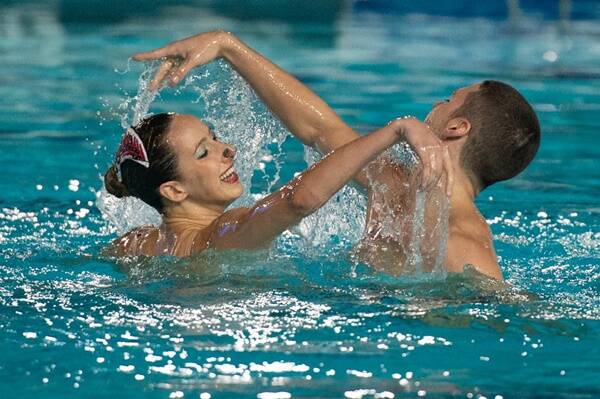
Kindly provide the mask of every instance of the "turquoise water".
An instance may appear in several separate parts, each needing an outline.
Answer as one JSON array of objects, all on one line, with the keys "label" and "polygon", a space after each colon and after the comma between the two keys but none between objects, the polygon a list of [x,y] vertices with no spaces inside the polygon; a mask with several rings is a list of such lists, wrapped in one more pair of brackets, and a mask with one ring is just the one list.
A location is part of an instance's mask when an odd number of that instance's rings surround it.
[{"label": "turquoise water", "polygon": [[[524,2],[525,10],[514,18],[507,18],[503,2],[474,5],[467,11],[435,2],[416,9],[382,2],[329,2],[319,10],[289,8],[232,2],[183,2],[175,7],[159,0],[148,10],[139,2],[111,7],[99,2],[54,1],[39,3],[0,2],[0,161],[3,166],[0,188],[0,393],[23,397],[266,398],[309,397],[488,397],[599,397],[600,351],[600,219],[600,151],[597,146],[600,108],[600,9],[597,2],[573,2],[569,20],[561,20],[556,2]],[[131,203],[115,203],[101,194],[101,177],[119,141],[121,120],[131,118],[143,66],[127,63],[128,55],[195,32],[217,28],[229,29],[305,82],[333,106],[348,123],[365,132],[405,113],[424,117],[432,103],[458,87],[489,78],[505,80],[519,88],[538,111],[543,131],[542,145],[534,162],[521,176],[483,192],[477,201],[493,232],[501,267],[510,288],[496,286],[473,275],[391,278],[348,260],[349,246],[360,236],[362,200],[350,187],[324,210],[281,238],[269,252],[210,254],[190,260],[161,259],[120,263],[98,256],[99,250],[122,229],[155,216]],[[165,92],[151,105],[151,111],[191,112],[210,121],[239,147],[239,168],[251,188],[242,203],[290,179],[311,158],[257,103],[248,88],[223,65],[215,64],[196,72],[199,77],[179,92]],[[337,222],[343,216],[350,227]]]}]

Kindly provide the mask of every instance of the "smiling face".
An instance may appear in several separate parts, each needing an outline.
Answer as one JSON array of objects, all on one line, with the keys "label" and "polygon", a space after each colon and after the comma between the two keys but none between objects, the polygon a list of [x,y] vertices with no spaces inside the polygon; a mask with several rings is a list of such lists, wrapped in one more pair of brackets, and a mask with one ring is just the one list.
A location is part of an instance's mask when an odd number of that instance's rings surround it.
[{"label": "smiling face", "polygon": [[228,144],[220,142],[213,132],[199,119],[190,115],[176,115],[171,125],[168,138],[168,143],[175,153],[177,161],[178,183],[181,188],[187,195],[185,199],[209,207],[224,208],[240,196],[243,192],[243,187],[234,168],[235,148]]},{"label": "smiling face", "polygon": [[435,133],[441,138],[445,137],[441,134],[446,128],[448,123],[454,114],[464,103],[469,94],[478,90],[479,88],[479,84],[475,84],[473,85],[457,89],[450,98],[443,101],[438,102],[433,105],[432,109],[425,119],[425,123],[429,125],[434,133]]}]

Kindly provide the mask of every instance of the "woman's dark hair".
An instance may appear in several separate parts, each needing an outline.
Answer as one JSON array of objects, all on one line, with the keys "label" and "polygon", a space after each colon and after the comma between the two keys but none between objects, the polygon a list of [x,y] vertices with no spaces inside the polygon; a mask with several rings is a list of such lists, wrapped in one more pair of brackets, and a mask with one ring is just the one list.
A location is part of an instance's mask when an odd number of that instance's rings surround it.
[{"label": "woman's dark hair", "polygon": [[104,177],[105,186],[108,192],[117,197],[133,196],[138,198],[153,207],[162,214],[164,210],[164,204],[158,189],[160,185],[168,181],[177,179],[175,154],[167,142],[167,136],[175,114],[169,113],[162,113],[147,117],[136,125],[131,127],[143,142],[149,161],[149,167],[147,168],[133,160],[127,159],[122,162],[120,169],[122,179],[119,181],[116,165],[110,166]]}]

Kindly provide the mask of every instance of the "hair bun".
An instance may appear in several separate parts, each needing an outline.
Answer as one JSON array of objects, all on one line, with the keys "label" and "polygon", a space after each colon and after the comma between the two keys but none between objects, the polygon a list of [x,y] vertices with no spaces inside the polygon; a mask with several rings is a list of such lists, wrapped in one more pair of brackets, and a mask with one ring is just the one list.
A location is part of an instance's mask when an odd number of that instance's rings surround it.
[{"label": "hair bun", "polygon": [[104,183],[107,191],[111,194],[119,198],[121,198],[129,195],[127,188],[118,178],[117,170],[115,165],[111,165],[107,171],[104,176]]}]

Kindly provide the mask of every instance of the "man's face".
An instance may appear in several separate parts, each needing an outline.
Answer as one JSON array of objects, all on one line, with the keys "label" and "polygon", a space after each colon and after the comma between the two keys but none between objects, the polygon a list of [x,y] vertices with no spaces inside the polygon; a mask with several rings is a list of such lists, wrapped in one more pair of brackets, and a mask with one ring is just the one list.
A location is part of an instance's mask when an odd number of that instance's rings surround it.
[{"label": "man's face", "polygon": [[432,109],[425,119],[425,123],[429,125],[433,132],[439,137],[443,137],[442,133],[455,111],[461,107],[469,94],[478,90],[479,88],[479,83],[473,85],[460,88],[455,91],[450,98],[438,102],[433,105]]}]

